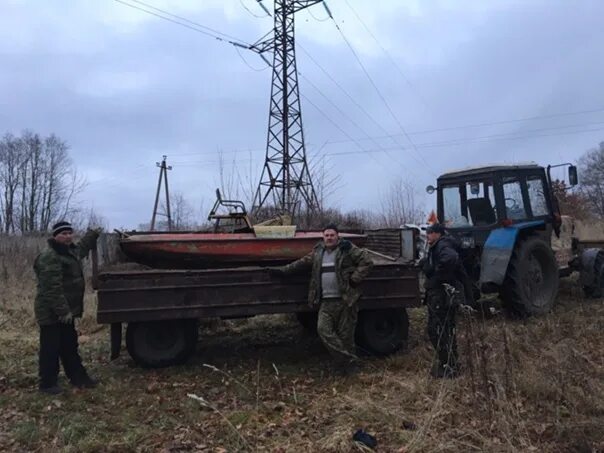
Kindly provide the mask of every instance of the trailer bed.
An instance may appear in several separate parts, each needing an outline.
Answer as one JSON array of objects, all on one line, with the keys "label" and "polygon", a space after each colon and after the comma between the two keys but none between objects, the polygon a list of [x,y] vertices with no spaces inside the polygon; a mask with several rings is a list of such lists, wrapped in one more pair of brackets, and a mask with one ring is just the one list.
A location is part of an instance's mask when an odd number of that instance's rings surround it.
[{"label": "trailer bed", "polygon": [[[98,323],[133,322],[174,319],[225,317],[241,317],[266,314],[303,312],[312,310],[307,306],[308,274],[279,278],[270,276],[264,269],[257,267],[202,270],[159,270],[104,272],[98,275],[97,286],[98,303],[97,316]],[[419,302],[418,270],[401,263],[385,263],[374,266],[370,275],[362,284],[363,296],[360,303],[360,310],[417,306]]]}]

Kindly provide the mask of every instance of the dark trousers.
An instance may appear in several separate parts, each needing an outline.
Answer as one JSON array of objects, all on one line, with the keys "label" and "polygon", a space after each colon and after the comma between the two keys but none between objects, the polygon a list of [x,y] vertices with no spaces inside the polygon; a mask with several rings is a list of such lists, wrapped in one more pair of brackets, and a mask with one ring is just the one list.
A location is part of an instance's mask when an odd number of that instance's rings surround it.
[{"label": "dark trousers", "polygon": [[63,366],[65,373],[73,385],[77,385],[87,377],[87,373],[82,364],[81,358],[78,352],[78,342],[77,333],[73,323],[65,324],[60,323],[40,326],[39,376],[41,380],[39,384],[41,388],[48,388],[56,385],[59,371],[59,358]]},{"label": "dark trousers", "polygon": [[450,304],[444,291],[439,288],[437,289],[427,289],[426,301],[428,308],[428,333],[432,344],[435,350],[439,364],[442,368],[446,365],[453,369],[457,368],[458,360],[455,325],[455,318],[457,310],[456,306]]}]

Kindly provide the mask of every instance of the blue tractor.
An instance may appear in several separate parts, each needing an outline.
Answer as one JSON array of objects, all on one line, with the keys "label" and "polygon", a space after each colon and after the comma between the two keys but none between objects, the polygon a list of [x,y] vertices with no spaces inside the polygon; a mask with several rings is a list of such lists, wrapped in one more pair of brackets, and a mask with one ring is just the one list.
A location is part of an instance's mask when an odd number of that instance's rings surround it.
[{"label": "blue tractor", "polygon": [[552,189],[551,168],[568,166],[568,188],[578,183],[576,166],[568,164],[544,167],[532,163],[519,165],[494,165],[449,172],[438,177],[437,187],[427,186],[428,193],[437,192],[437,215],[439,220],[459,242],[464,266],[470,278],[475,301],[484,293],[498,293],[506,309],[516,314],[524,316],[543,314],[552,308],[557,296],[560,277],[579,270],[586,295],[600,297],[604,286],[604,251],[597,247],[583,248],[561,215],[557,200]]}]

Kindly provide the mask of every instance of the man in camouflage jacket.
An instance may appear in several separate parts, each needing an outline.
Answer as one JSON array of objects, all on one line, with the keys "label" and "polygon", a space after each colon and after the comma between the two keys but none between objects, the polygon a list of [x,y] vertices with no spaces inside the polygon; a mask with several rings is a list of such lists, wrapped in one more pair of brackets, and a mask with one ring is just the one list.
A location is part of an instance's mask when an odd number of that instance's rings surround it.
[{"label": "man in camouflage jacket", "polygon": [[62,363],[64,370],[72,385],[82,388],[93,388],[97,382],[90,378],[83,365],[78,352],[78,339],[73,320],[82,316],[85,282],[81,261],[95,245],[99,232],[95,230],[89,230],[78,244],[73,244],[73,229],[69,223],[64,221],[53,225],[52,238],[48,239],[48,247],[38,255],[33,266],[37,279],[37,292],[34,308],[36,319],[40,327],[39,373],[40,378],[39,387],[41,392],[52,394],[62,393],[57,384],[59,369],[59,358]]},{"label": "man in camouflage jacket", "polygon": [[368,276],[373,264],[366,251],[357,247],[350,242],[339,238],[338,230],[335,225],[327,225],[323,231],[323,241],[317,244],[310,253],[289,265],[268,269],[272,274],[291,274],[311,269],[308,297],[308,302],[311,307],[319,307],[317,330],[322,341],[335,360],[338,367],[344,367],[344,371],[357,360],[354,337],[357,320],[358,301],[361,296],[360,284]]}]

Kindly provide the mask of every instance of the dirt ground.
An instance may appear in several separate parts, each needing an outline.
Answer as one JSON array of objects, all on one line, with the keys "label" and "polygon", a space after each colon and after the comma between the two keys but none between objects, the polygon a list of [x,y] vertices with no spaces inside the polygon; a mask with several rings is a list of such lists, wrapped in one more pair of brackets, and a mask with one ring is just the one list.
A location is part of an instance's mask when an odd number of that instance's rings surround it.
[{"label": "dirt ground", "polygon": [[91,374],[102,381],[98,388],[84,391],[74,389],[61,377],[66,394],[56,398],[37,393],[37,327],[31,316],[31,288],[5,289],[0,314],[0,451],[158,451],[165,452],[188,451],[227,452],[244,451],[296,452],[303,451],[348,452],[369,450],[351,440],[358,427],[377,437],[380,452],[484,451],[585,452],[604,451],[604,300],[584,300],[576,282],[565,280],[555,312],[543,317],[521,321],[506,319],[501,313],[485,319],[477,315],[459,316],[458,341],[465,371],[455,380],[432,380],[428,374],[432,354],[425,331],[425,315],[423,309],[410,310],[411,326],[409,348],[388,358],[367,358],[360,373],[342,378],[331,372],[330,360],[316,336],[303,330],[291,316],[260,317],[244,321],[216,321],[203,324],[196,355],[186,365],[158,370],[139,369],[124,350],[120,358],[110,363],[108,327],[97,325],[94,319],[94,295],[88,295],[86,316],[79,325],[82,357]]}]

